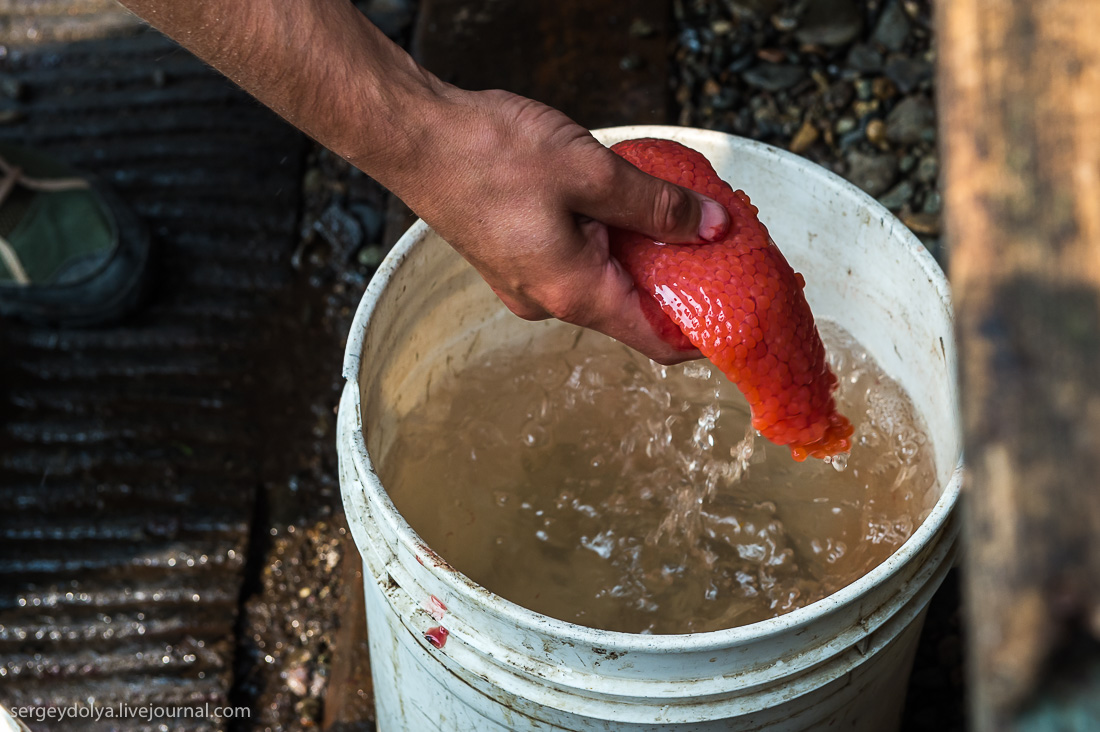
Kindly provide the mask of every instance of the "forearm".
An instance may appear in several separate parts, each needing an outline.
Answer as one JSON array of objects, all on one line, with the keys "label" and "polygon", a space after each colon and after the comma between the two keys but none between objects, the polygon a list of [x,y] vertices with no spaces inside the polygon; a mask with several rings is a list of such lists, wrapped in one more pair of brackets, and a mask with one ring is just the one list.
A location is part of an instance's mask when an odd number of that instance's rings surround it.
[{"label": "forearm", "polygon": [[587,131],[554,109],[503,91],[466,92],[441,82],[423,69],[364,18],[347,0],[121,0],[125,5],[211,64],[292,123],[393,191],[473,265],[512,311],[528,320],[552,316],[599,330],[669,364],[699,354],[679,351],[661,340],[645,319],[634,283],[609,252],[607,225],[638,231],[662,242],[714,241],[724,233],[729,219],[724,207],[695,193],[649,177],[605,148]]},{"label": "forearm", "polygon": [[412,152],[422,148],[432,110],[445,86],[420,67],[345,0],[122,0],[123,4],[212,65],[300,129],[387,185],[399,184]]}]

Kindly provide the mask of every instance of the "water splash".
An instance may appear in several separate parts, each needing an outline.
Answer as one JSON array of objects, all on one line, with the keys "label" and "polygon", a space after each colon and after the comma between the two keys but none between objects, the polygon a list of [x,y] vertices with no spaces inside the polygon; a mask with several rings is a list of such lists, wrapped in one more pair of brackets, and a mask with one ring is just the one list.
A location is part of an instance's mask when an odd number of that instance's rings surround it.
[{"label": "water splash", "polygon": [[792,462],[786,449],[771,450],[752,428],[747,405],[733,385],[702,362],[673,367],[658,366],[606,339],[579,337],[577,347],[564,353],[513,353],[470,368],[402,420],[392,450],[379,463],[379,471],[397,506],[419,534],[452,565],[492,591],[551,616],[601,628],[647,633],[706,631],[763,619],[807,604],[854,580],[888,556],[918,525],[935,494],[929,447],[905,398],[858,345],[840,330],[821,324],[840,382],[837,401],[857,426],[854,451],[829,461]]}]

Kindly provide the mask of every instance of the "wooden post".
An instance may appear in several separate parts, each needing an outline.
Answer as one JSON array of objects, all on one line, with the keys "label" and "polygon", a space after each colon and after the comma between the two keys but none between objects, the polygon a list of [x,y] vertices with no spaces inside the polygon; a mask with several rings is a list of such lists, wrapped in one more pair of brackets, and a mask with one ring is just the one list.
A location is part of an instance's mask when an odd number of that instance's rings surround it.
[{"label": "wooden post", "polygon": [[939,66],[938,84],[950,266],[958,317],[967,460],[965,601],[968,624],[972,722],[975,730],[1100,729],[1100,3],[1095,0],[945,0],[937,3]]}]

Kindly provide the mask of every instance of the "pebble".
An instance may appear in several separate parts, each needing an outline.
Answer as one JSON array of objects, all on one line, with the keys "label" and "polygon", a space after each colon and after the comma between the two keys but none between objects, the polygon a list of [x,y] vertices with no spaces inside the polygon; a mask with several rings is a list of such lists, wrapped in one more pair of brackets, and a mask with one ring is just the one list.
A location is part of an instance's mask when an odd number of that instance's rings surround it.
[{"label": "pebble", "polygon": [[384,221],[382,212],[376,207],[361,203],[354,203],[349,206],[350,213],[359,221],[363,228],[365,241],[370,242],[376,242],[380,240]]},{"label": "pebble", "polygon": [[852,151],[847,157],[848,168],[847,179],[872,196],[878,196],[888,189],[895,179],[897,174],[897,162],[893,155],[869,154],[858,151]]},{"label": "pebble", "polygon": [[878,111],[880,106],[880,102],[874,98],[866,101],[858,101],[852,105],[852,109],[858,118],[862,119]]},{"label": "pebble", "polygon": [[785,121],[776,108],[772,105],[764,105],[754,110],[752,118],[761,134],[767,136],[780,136],[784,135],[785,129]]},{"label": "pebble", "polygon": [[800,26],[794,36],[802,43],[806,44],[828,46],[843,46],[854,40],[862,30],[862,14],[853,0],[818,0],[811,3],[800,20]]},{"label": "pebble", "polygon": [[939,234],[941,229],[941,223],[940,216],[935,213],[922,212],[920,213],[907,213],[902,216],[902,222],[912,231],[916,234],[921,235],[934,236]]},{"label": "pebble", "polygon": [[916,168],[915,177],[919,182],[930,184],[936,181],[938,174],[938,161],[935,155],[928,155],[921,158]]},{"label": "pebble", "polygon": [[726,110],[731,109],[738,105],[739,99],[737,92],[734,88],[730,87],[722,88],[719,93],[711,98],[711,104],[715,109],[722,110]]},{"label": "pebble", "polygon": [[653,25],[641,18],[634,18],[630,26],[629,31],[630,36],[637,38],[648,38],[654,35],[655,29]]},{"label": "pebble", "polygon": [[309,694],[309,687],[308,683],[310,675],[309,669],[305,665],[301,665],[288,669],[282,673],[287,689],[296,696],[303,697]]},{"label": "pebble", "polygon": [[880,119],[874,119],[869,121],[866,127],[865,133],[868,140],[877,147],[884,150],[888,149],[888,144],[886,138],[886,127],[884,122]]},{"label": "pebble", "polygon": [[727,65],[727,70],[733,73],[740,73],[752,66],[756,61],[756,57],[752,52],[739,55]]},{"label": "pebble", "polygon": [[819,131],[809,118],[807,118],[797,132],[791,141],[789,149],[796,154],[801,154],[814,142],[819,138]]},{"label": "pebble", "polygon": [[776,48],[761,48],[756,54],[759,59],[774,64],[780,64],[787,60],[787,56],[783,50]]},{"label": "pebble", "polygon": [[848,55],[847,62],[848,66],[858,71],[873,73],[880,71],[882,69],[883,59],[882,55],[875,49],[871,46],[866,44],[856,44],[851,47]]},{"label": "pebble", "polygon": [[850,117],[845,116],[838,119],[836,123],[835,128],[837,134],[843,135],[852,131],[856,128],[857,122]]},{"label": "pebble", "polygon": [[358,220],[338,204],[332,203],[313,226],[331,246],[339,251],[347,252],[349,256],[362,245],[364,235],[362,226]]},{"label": "pebble", "polygon": [[942,210],[942,196],[937,190],[930,190],[926,196],[922,210],[924,213],[937,214]]},{"label": "pebble", "polygon": [[18,101],[23,97],[25,90],[23,83],[17,78],[7,75],[0,75],[0,94],[10,99]]},{"label": "pebble", "polygon": [[890,51],[899,51],[903,48],[910,29],[910,22],[899,0],[892,0],[886,4],[881,14],[872,36],[872,40]]},{"label": "pebble", "polygon": [[859,100],[865,101],[871,99],[873,92],[873,84],[871,80],[865,79],[859,79],[854,84],[856,95]]},{"label": "pebble", "polygon": [[912,185],[908,180],[903,180],[886,193],[877,198],[881,204],[892,211],[898,211],[912,198],[914,190]]},{"label": "pebble", "polygon": [[802,67],[788,64],[762,64],[743,72],[742,77],[746,83],[761,89],[774,92],[790,88],[805,78],[805,71]]},{"label": "pebble", "polygon": [[376,244],[371,244],[361,248],[357,254],[357,260],[360,265],[367,268],[374,269],[378,267],[384,259],[387,251],[380,245]]},{"label": "pebble", "polygon": [[877,99],[884,101],[891,99],[897,94],[897,89],[894,84],[890,79],[883,77],[876,77],[872,83],[872,90],[873,96]]},{"label": "pebble", "polygon": [[298,700],[294,705],[294,709],[299,718],[299,724],[301,728],[306,728],[315,727],[321,712],[321,703],[319,699],[312,697],[309,697]]},{"label": "pebble", "polygon": [[313,167],[308,169],[303,179],[303,183],[304,193],[311,196],[319,195],[326,185],[326,181],[324,173],[319,168]]},{"label": "pebble", "polygon": [[831,85],[824,95],[823,100],[827,107],[831,109],[844,109],[850,104],[854,96],[854,90],[852,84],[842,81],[838,81]]},{"label": "pebble", "polygon": [[690,52],[695,53],[702,51],[702,44],[699,38],[699,34],[694,28],[687,28],[682,31],[679,37],[679,41],[680,45]]},{"label": "pebble", "polygon": [[734,16],[746,19],[755,20],[767,17],[773,13],[779,4],[779,0],[725,0],[725,4],[730,10]]},{"label": "pebble", "polygon": [[857,128],[839,138],[839,148],[846,151],[854,148],[865,139],[865,131],[861,128]]},{"label": "pebble", "polygon": [[925,81],[931,79],[933,72],[932,64],[924,60],[901,56],[893,56],[887,62],[884,68],[884,73],[897,87],[902,94],[907,94],[916,89]]},{"label": "pebble", "polygon": [[789,32],[795,30],[798,26],[798,18],[785,14],[781,14],[773,15],[771,19],[772,24],[775,29],[783,33]]},{"label": "pebble", "polygon": [[935,113],[930,100],[922,96],[909,96],[899,102],[889,114],[886,119],[888,139],[892,142],[904,144],[910,144],[926,140],[934,139],[935,129]]}]

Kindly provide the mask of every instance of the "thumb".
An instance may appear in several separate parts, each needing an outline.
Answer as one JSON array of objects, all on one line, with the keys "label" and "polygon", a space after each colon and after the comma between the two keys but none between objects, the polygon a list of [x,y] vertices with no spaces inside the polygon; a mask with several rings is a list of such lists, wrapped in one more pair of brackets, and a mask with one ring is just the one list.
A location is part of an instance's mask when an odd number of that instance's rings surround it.
[{"label": "thumb", "polygon": [[670,243],[692,243],[717,241],[726,234],[730,223],[728,211],[721,204],[696,192],[649,175],[608,150],[614,170],[612,175],[607,177],[609,184],[587,191],[585,197],[576,204],[578,212],[609,225],[643,234],[661,242]]}]

